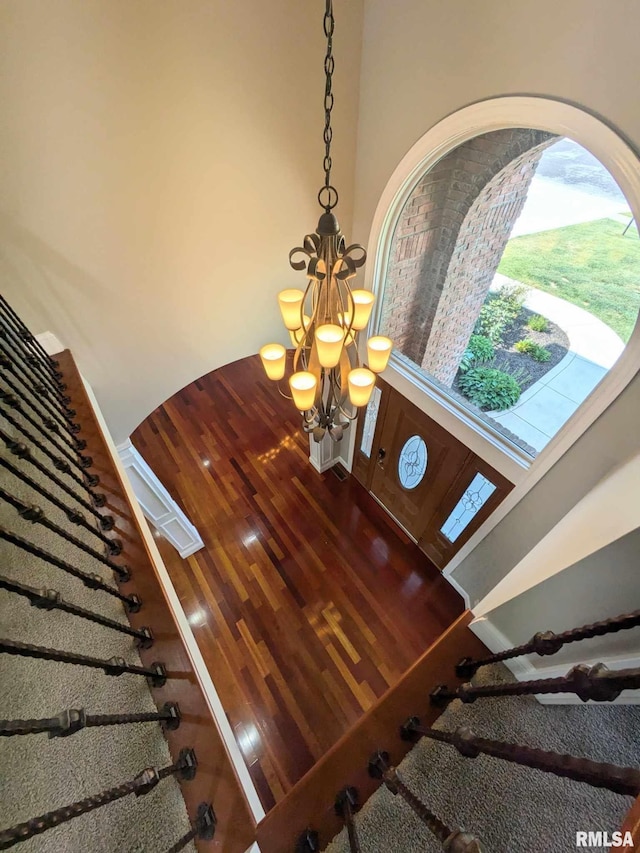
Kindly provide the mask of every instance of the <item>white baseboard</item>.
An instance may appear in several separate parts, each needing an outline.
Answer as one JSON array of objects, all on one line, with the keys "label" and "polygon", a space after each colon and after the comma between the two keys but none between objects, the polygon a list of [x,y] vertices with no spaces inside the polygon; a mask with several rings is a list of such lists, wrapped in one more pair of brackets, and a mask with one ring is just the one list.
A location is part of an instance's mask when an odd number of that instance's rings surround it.
[{"label": "white baseboard", "polygon": [[471,601],[468,592],[459,584],[451,573],[448,573],[446,567],[442,573],[443,576],[448,582],[462,597],[465,603],[465,608],[470,609],[471,607]]},{"label": "white baseboard", "polygon": [[176,549],[183,559],[203,548],[204,544],[196,528],[187,517],[128,438],[116,448],[131,482],[136,497],[145,515],[152,523]]},{"label": "white baseboard", "polygon": [[[567,674],[574,664],[568,663],[536,666],[528,656],[522,656],[503,662],[519,681],[562,677]],[[513,642],[502,633],[488,618],[483,616],[470,623],[469,627],[473,632],[487,647],[493,653],[498,653],[514,646]],[[610,703],[584,702],[573,693],[541,694],[535,696],[538,702],[545,705],[564,704],[600,704],[635,705],[640,704],[640,690],[626,690],[617,699]],[[640,656],[633,658],[617,656],[594,659],[584,659],[579,662],[591,665],[603,663],[612,670],[640,667]],[[538,660],[545,661],[544,657]]]}]

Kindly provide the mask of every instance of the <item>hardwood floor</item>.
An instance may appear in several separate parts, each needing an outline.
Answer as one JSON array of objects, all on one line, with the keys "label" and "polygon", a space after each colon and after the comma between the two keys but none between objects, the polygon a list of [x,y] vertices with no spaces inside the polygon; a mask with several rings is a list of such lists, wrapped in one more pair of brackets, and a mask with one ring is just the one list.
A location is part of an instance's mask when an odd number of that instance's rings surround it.
[{"label": "hardwood floor", "polygon": [[197,527],[206,547],[184,561],[165,540],[159,539],[160,549],[266,810],[273,806],[463,611],[463,601],[430,562],[351,476],[343,483],[330,471],[320,476],[310,465],[308,440],[299,427],[297,412],[265,377],[257,355],[219,369],[186,387],[149,416],[132,436],[133,443]]}]

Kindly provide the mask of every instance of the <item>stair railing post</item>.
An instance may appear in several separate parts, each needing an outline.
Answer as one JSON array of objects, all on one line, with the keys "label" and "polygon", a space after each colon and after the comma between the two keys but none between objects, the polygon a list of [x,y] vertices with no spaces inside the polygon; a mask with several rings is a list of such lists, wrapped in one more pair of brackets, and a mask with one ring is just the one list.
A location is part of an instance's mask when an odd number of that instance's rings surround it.
[{"label": "stair railing post", "polygon": [[379,750],[371,756],[368,766],[369,775],[373,778],[381,779],[389,791],[395,795],[400,795],[430,831],[442,844],[442,849],[448,853],[483,853],[483,848],[479,840],[474,836],[459,829],[452,830],[423,803],[405,784],[398,773],[397,769],[389,764],[389,753]]},{"label": "stair railing post", "polygon": [[513,763],[550,773],[557,776],[588,784],[593,787],[604,788],[622,795],[635,796],[640,795],[640,770],[623,767],[565,754],[479,737],[468,727],[460,727],[453,732],[421,726],[418,717],[410,717],[401,728],[401,739],[414,742],[423,737],[453,746],[462,755],[472,759],[481,754],[487,755]]},{"label": "stair railing post", "polygon": [[575,694],[583,701],[612,702],[626,689],[640,689],[640,668],[611,671],[601,662],[591,666],[581,664],[574,667],[564,677],[532,680],[513,683],[482,685],[464,684],[451,692],[446,685],[440,685],[434,689],[430,695],[431,703],[437,706],[444,706],[454,699],[459,699],[464,703],[471,703],[481,698],[505,696],[514,696],[570,692]]},{"label": "stair railing post", "polygon": [[354,814],[358,807],[358,793],[356,788],[351,786],[347,786],[339,792],[336,798],[334,808],[337,815],[342,818],[346,826],[350,849],[351,853],[361,853],[361,849],[354,818]]},{"label": "stair railing post", "polygon": [[145,795],[164,779],[173,775],[185,780],[192,780],[196,775],[197,762],[194,750],[187,748],[182,750],[176,762],[159,770],[153,767],[145,769],[131,781],[104,791],[4,830],[0,832],[0,850],[6,850],[18,843],[27,840],[52,828],[131,794],[137,797]]}]

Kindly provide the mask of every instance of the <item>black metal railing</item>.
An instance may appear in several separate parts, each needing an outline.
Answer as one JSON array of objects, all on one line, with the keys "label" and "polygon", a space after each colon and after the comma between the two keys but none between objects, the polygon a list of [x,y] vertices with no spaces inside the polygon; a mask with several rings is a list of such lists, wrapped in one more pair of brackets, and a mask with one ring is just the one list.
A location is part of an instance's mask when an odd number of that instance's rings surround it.
[{"label": "black metal railing", "polygon": [[[640,797],[640,770],[516,743],[490,739],[477,735],[467,726],[451,731],[422,725],[418,716],[411,716],[398,729],[401,741],[414,743],[423,738],[454,747],[463,757],[471,759],[484,755],[629,797]],[[614,671],[599,663],[592,666],[578,664],[562,677],[478,684],[466,683],[452,689],[443,684],[437,685],[429,694],[431,706],[445,707],[454,700],[471,703],[484,698],[566,693],[574,694],[584,702],[613,702],[625,689],[640,690],[640,667]],[[381,780],[386,787],[412,810],[447,853],[470,853],[483,850],[482,842],[474,835],[463,830],[450,828],[405,782],[390,761],[389,752],[379,749],[371,757],[367,768],[369,776]],[[537,633],[528,643],[476,660],[464,657],[457,665],[454,672],[458,678],[472,677],[480,667],[501,662],[525,654],[553,655],[566,644],[637,627],[640,623],[640,610],[557,634],[549,631]],[[351,853],[361,853],[362,848],[355,816],[359,807],[357,788],[347,785],[336,797],[334,811],[344,822]],[[310,853],[321,850],[325,841],[313,827],[307,827],[296,842],[295,853]]]},{"label": "black metal railing", "polygon": [[527,643],[491,655],[479,660],[468,658],[461,659],[456,667],[456,674],[461,678],[470,678],[483,666],[512,659],[527,654],[536,654],[540,656],[546,656],[555,654],[567,644],[610,634],[640,626],[640,609],[633,612],[582,626],[557,634],[552,631],[537,632]]},{"label": "black metal railing", "polygon": [[[32,623],[28,615],[20,621],[21,636],[0,639],[0,653],[27,665],[28,658],[44,662],[38,673],[47,671],[51,662],[53,683],[65,678],[66,664],[83,668],[91,678],[116,677],[145,678],[151,691],[161,688],[171,676],[162,660],[142,666],[135,649],[149,649],[154,643],[154,633],[149,626],[132,627],[124,615],[138,612],[145,606],[138,596],[119,587],[131,582],[132,572],[126,562],[123,541],[116,535],[120,516],[107,506],[106,494],[94,490],[100,481],[82,426],[58,360],[50,357],[4,298],[0,297],[0,502],[3,561],[0,567],[0,588],[11,613],[21,599],[40,612],[48,628],[37,636],[47,638],[44,644],[26,641]],[[128,725],[155,724],[161,732],[178,730],[183,719],[177,702],[157,704],[158,711],[134,711],[140,704],[139,682],[132,681],[132,711],[125,713],[89,713],[82,707],[49,710],[55,716],[29,719],[0,719],[0,743],[15,737],[34,737],[34,762],[39,762],[45,748],[37,736],[46,734],[49,739],[67,738],[87,729],[117,727],[126,735]],[[187,745],[172,764],[160,768],[148,767],[129,781],[6,828],[0,827],[0,851],[132,794],[140,798],[169,776],[188,783],[198,771],[195,751]],[[55,619],[70,619],[76,636],[88,636],[81,632],[105,631],[131,651],[129,660],[120,655],[95,656],[81,643],[74,649],[53,647],[55,637],[67,638],[66,629],[55,633]],[[192,818],[189,830],[176,841],[168,836],[165,847],[169,852],[182,850],[195,840],[213,839],[217,821],[212,803],[201,802]],[[64,597],[52,578],[60,571]],[[61,799],[64,803],[64,787],[61,783]]]}]

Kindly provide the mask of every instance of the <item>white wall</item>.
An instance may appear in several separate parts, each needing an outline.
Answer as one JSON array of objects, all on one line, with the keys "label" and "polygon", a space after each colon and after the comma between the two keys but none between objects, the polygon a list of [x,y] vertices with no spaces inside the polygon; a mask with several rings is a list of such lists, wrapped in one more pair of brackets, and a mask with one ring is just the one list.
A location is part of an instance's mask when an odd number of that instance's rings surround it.
[{"label": "white wall", "polygon": [[[315,199],[322,181],[324,71],[323,0],[237,3],[213,0],[6,0],[0,6],[0,289],[36,333],[50,329],[70,348],[97,396],[115,440],[120,443],[150,411],[191,380],[227,362],[255,352],[261,344],[282,336],[275,297],[278,290],[301,281],[288,265],[288,251],[316,226],[321,211]],[[342,197],[336,213],[350,239],[363,0],[336,0],[334,146],[334,181]]]},{"label": "white wall", "polygon": [[[640,571],[638,565],[640,550],[640,528],[624,536],[576,563],[559,574],[540,583],[487,615],[493,627],[506,636],[511,646],[528,641],[537,631],[552,630],[557,633],[640,609]],[[635,666],[640,665],[640,627],[569,644],[554,656],[546,657],[530,656],[530,662],[536,670],[551,666],[563,666],[566,670],[575,663],[606,661],[617,658],[636,660]]]},{"label": "white wall", "polygon": [[[470,103],[502,95],[539,95],[570,102],[598,115],[617,130],[636,149],[640,148],[640,112],[637,108],[637,94],[640,78],[636,35],[640,27],[640,6],[632,0],[603,3],[599,0],[544,0],[516,3],[505,0],[450,0],[446,4],[433,0],[368,0],[365,9],[356,184],[355,231],[367,234],[379,199],[395,167],[415,142],[438,121]],[[469,593],[472,607],[507,575],[599,481],[640,450],[640,376],[635,377],[624,392],[471,554],[453,571],[453,579]]]},{"label": "white wall", "polygon": [[[482,616],[545,580],[555,575],[640,527],[640,454],[636,454],[604,478],[561,518],[558,522],[524,557],[474,608],[475,616]],[[640,579],[634,564],[633,577],[640,599]],[[606,607],[608,602],[602,601],[602,605]]]}]

